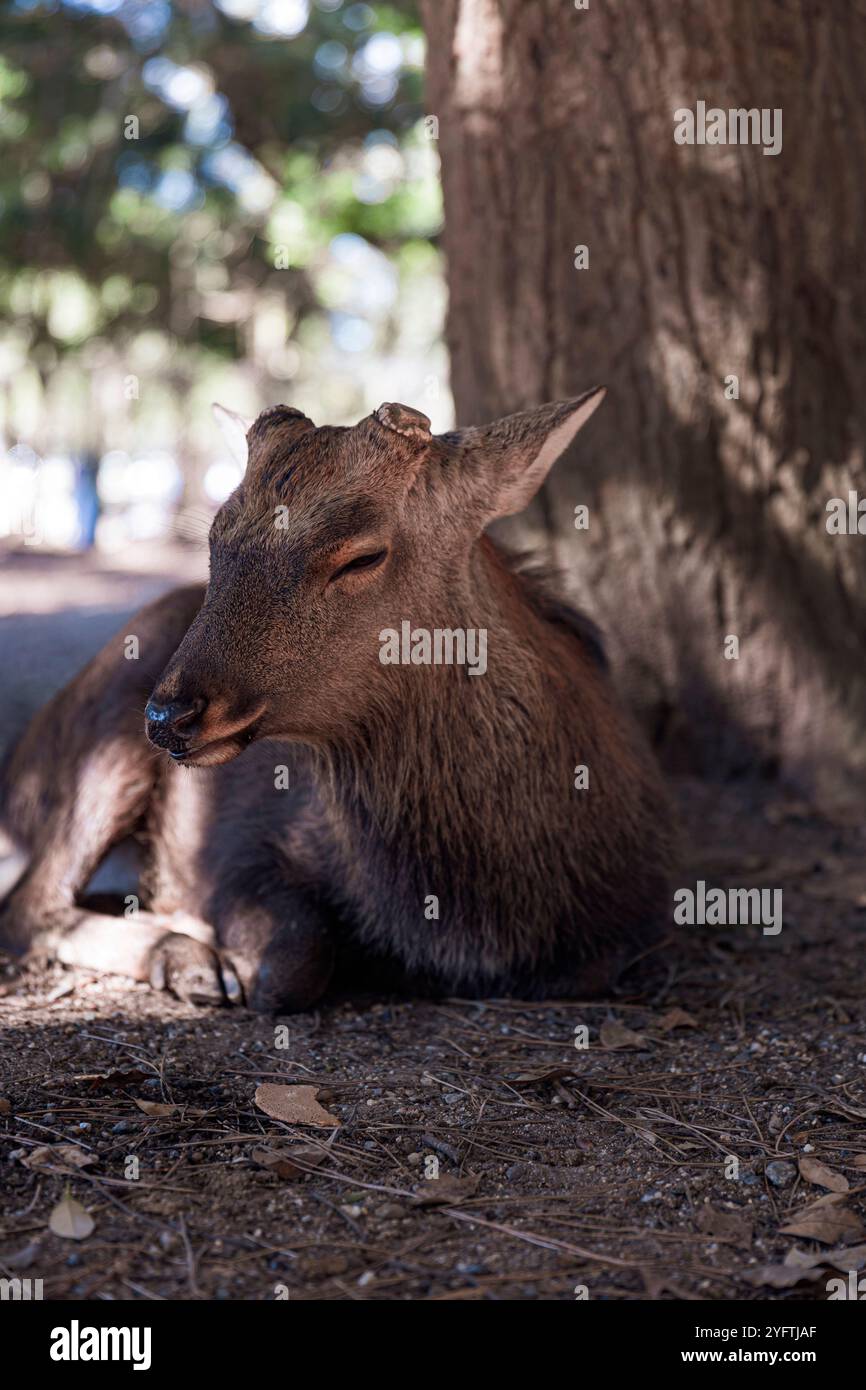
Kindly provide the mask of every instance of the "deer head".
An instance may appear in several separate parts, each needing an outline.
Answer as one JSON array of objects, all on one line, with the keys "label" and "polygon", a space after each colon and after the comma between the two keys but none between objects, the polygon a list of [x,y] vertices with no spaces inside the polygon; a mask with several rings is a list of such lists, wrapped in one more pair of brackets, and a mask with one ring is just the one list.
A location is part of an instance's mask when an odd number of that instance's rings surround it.
[{"label": "deer head", "polygon": [[379,632],[409,620],[456,626],[471,589],[472,558],[483,530],[493,519],[522,510],[541,485],[551,467],[604,397],[600,387],[577,398],[527,410],[490,424],[433,436],[427,416],[402,404],[386,403],[353,427],[317,427],[300,411],[281,405],[265,411],[250,426],[226,411],[222,419],[247,455],[246,476],[215,516],[210,535],[210,580],[203,605],[154,690],[146,710],[147,732],[152,742],[189,766],[214,765],[236,756],[255,737],[277,736],[320,745],[339,740],[375,714],[382,700],[394,698],[395,681],[419,676],[416,668],[385,668],[380,661]]}]

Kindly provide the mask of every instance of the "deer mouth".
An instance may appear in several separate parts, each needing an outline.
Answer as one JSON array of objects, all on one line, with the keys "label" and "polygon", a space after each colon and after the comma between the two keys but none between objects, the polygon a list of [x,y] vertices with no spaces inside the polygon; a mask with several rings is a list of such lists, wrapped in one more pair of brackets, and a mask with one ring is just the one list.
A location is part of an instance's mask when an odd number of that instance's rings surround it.
[{"label": "deer mouth", "polygon": [[169,755],[174,762],[189,767],[201,767],[216,766],[230,761],[243,752],[255,736],[254,731],[250,730],[240,734],[231,734],[191,747],[169,750]]},{"label": "deer mouth", "polygon": [[208,732],[209,737],[200,737],[195,742],[195,736],[184,738],[176,734],[157,741],[156,745],[169,755],[173,762],[184,766],[197,768],[215,766],[228,762],[241,754],[257,736],[265,711],[261,706],[245,723],[228,727],[225,733],[220,733],[218,724]]}]

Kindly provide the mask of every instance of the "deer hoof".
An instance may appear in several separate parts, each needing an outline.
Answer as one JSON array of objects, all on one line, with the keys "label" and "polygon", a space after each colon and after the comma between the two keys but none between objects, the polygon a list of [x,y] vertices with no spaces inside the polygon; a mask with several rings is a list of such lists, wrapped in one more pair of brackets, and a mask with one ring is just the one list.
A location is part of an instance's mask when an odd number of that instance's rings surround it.
[{"label": "deer hoof", "polygon": [[184,1002],[210,1007],[243,1002],[236,975],[229,965],[222,962],[216,952],[202,942],[180,933],[168,933],[157,942],[151,953],[149,975],[151,987],[157,990],[170,992]]},{"label": "deer hoof", "polygon": [[232,961],[225,955],[220,955],[221,978],[226,1000],[230,1005],[244,1007],[246,1000],[245,991],[239,974]]},{"label": "deer hoof", "polygon": [[24,957],[30,962],[38,962],[51,957],[54,938],[52,933],[41,920],[16,904],[14,899],[9,899],[0,909],[0,948],[13,957]]}]

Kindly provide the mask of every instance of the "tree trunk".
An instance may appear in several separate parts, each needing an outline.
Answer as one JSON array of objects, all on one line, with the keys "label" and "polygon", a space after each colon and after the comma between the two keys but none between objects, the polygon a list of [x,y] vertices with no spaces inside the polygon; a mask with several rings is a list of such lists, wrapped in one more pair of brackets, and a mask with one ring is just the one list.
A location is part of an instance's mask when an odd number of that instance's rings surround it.
[{"label": "tree trunk", "polygon": [[[607,400],[508,539],[542,541],[606,633],[621,684],[648,723],[670,766],[706,773],[781,770],[820,791],[863,782],[866,765],[866,535],[829,534],[826,503],[860,486],[866,421],[864,247],[866,11],[862,0],[816,7],[812,0],[591,0],[584,11],[563,0],[421,0],[429,42],[427,110],[436,117],[444,183],[453,386],[460,424],[476,423],[542,400],[575,395],[599,381],[611,388]],[[674,111],[706,108],[782,108],[782,152],[764,155],[761,144],[678,144]],[[589,506],[589,529],[575,529],[574,508]],[[588,246],[589,267],[575,268],[575,247]]]}]

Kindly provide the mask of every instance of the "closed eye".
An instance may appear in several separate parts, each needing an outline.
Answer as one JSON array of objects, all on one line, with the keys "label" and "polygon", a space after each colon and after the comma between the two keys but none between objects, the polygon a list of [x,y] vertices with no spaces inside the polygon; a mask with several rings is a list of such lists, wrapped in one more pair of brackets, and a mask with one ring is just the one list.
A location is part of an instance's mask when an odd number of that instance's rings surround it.
[{"label": "closed eye", "polygon": [[383,548],[377,551],[355,556],[339,568],[332,574],[329,582],[333,582],[350,573],[374,569],[383,563],[387,555],[387,549]]}]

